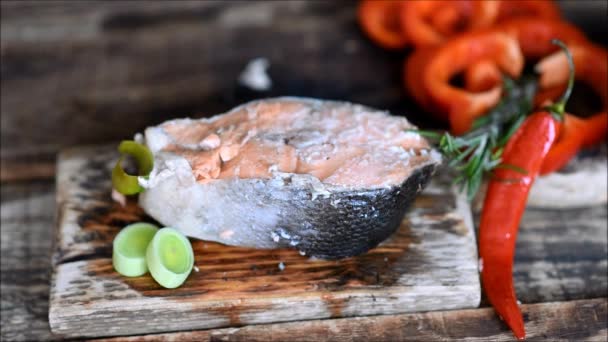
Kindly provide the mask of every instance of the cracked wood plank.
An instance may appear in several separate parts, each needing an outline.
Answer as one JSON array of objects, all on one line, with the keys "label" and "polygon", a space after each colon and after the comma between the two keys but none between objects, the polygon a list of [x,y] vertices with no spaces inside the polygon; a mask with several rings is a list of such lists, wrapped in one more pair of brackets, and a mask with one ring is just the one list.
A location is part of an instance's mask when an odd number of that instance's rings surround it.
[{"label": "cracked wood plank", "polygon": [[[495,315],[492,309],[484,309],[449,311],[394,315],[363,318],[352,318],[247,326],[246,327],[170,333],[108,339],[102,341],[250,341],[268,342],[289,341],[323,341],[328,340],[337,342],[358,341],[499,341],[513,341],[514,337],[510,331]],[[605,341],[608,337],[607,321],[608,314],[606,298],[597,299],[522,305],[522,310],[526,324],[527,340],[560,341]]]},{"label": "cracked wood plank", "polygon": [[[445,172],[438,172],[429,186],[416,200],[399,230],[380,246],[363,255],[338,261],[311,260],[292,249],[264,250],[229,246],[192,239],[198,273],[194,271],[184,285],[174,290],[162,289],[149,275],[133,278],[122,277],[113,270],[111,256],[111,241],[123,225],[142,220],[151,221],[131,198],[125,208],[110,199],[110,171],[118,156],[112,146],[68,150],[59,159],[57,182],[58,216],[50,306],[50,324],[54,332],[69,337],[84,336],[93,337],[208,328],[323,318],[349,317],[447,309],[471,308],[479,305],[480,293],[475,240],[470,209],[464,197],[456,195]],[[280,261],[285,265],[284,271],[278,268]]]}]

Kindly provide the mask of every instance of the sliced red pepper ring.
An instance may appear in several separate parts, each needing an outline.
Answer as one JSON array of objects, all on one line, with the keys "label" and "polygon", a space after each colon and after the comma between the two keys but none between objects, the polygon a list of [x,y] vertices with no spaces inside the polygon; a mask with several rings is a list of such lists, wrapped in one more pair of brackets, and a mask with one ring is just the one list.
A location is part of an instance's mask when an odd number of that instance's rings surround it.
[{"label": "sliced red pepper ring", "polygon": [[493,88],[500,84],[502,79],[502,75],[498,67],[490,60],[483,60],[473,64],[464,71],[464,88],[473,92],[482,92]]},{"label": "sliced red pepper ring", "polygon": [[505,21],[498,25],[499,29],[511,35],[516,38],[524,55],[527,60],[535,60],[546,56],[558,50],[556,46],[551,43],[553,39],[558,39],[564,42],[567,46],[577,45],[588,41],[584,33],[574,26],[566,22],[557,20],[524,17],[520,18],[516,18]]},{"label": "sliced red pepper ring", "polygon": [[443,43],[447,38],[468,29],[488,27],[493,24],[498,14],[498,8],[499,4],[497,1],[435,0],[422,0],[418,1],[406,1],[401,8],[401,22],[402,30],[407,38],[417,47],[432,46]]},{"label": "sliced red pepper ring", "polygon": [[463,26],[466,19],[462,12],[453,6],[440,7],[435,14],[430,18],[431,25],[435,28],[438,33],[442,35],[449,35],[458,30]]},{"label": "sliced red pepper ring", "polygon": [[506,1],[500,1],[497,20],[500,21],[517,17],[530,17],[537,18],[559,19],[561,16],[559,8],[552,0],[519,0],[515,1],[511,0]]},{"label": "sliced red pepper ring", "polygon": [[586,121],[586,131],[582,141],[582,148],[588,148],[594,146],[602,142],[605,142],[608,134],[608,112],[604,111],[596,114],[591,117],[583,120]]},{"label": "sliced red pepper ring", "polygon": [[482,60],[488,60],[494,63],[507,74],[513,77],[519,76],[523,67],[523,57],[516,40],[508,35],[497,31],[491,30],[480,32],[472,32],[461,35],[452,39],[437,49],[430,60],[425,64],[422,73],[421,84],[429,99],[438,110],[448,113],[451,129],[454,134],[463,134],[470,128],[474,119],[480,116],[499,102],[501,94],[501,88],[497,87],[481,93],[473,93],[454,86],[450,84],[450,79],[470,66]]},{"label": "sliced red pepper ring", "polygon": [[[584,119],[571,115],[567,115],[561,127],[561,131],[558,139],[547,156],[540,173],[547,174],[563,168],[578,152],[581,148],[593,146],[605,139],[608,129],[608,112],[601,112],[591,117]],[[608,108],[608,50],[587,43],[582,45],[574,45],[570,49],[576,67],[575,72],[576,79],[589,84],[600,96],[604,109]],[[546,88],[539,93],[536,102],[545,102],[556,99],[560,90],[564,88],[569,76],[562,70],[568,66],[566,55],[560,51],[543,58],[534,68],[540,75],[539,84],[541,88]]]},{"label": "sliced red pepper ring", "polygon": [[388,49],[397,49],[404,48],[407,44],[407,40],[405,36],[401,31],[399,20],[400,9],[402,2],[394,0],[364,0],[360,2],[358,9],[358,19],[362,28],[369,37],[375,42],[381,46]]},{"label": "sliced red pepper ring", "polygon": [[543,162],[540,172],[541,176],[558,170],[565,166],[578,152],[583,147],[590,147],[600,142],[605,139],[608,129],[608,112],[603,112],[586,119],[582,119],[570,114],[566,114],[560,128],[559,136],[556,142],[552,145],[550,150]]},{"label": "sliced red pepper ring", "polygon": [[[587,39],[581,30],[563,21],[523,17],[507,20],[500,24],[498,29],[516,37],[523,54],[527,60],[534,60],[545,57],[558,49],[550,42],[554,39],[558,39],[564,42],[569,46],[587,44]],[[472,91],[477,91],[491,86],[493,82],[499,83],[500,70],[497,66],[493,67],[489,61],[483,61],[480,65],[474,64],[465,71],[465,89]],[[554,99],[560,96],[565,86],[545,93],[540,91],[536,103],[541,103],[548,99]],[[559,66],[549,68],[556,71],[559,67],[560,80],[566,83],[568,71],[566,59],[562,58],[558,63],[550,62]],[[575,63],[578,64],[575,58]]]},{"label": "sliced red pepper ring", "polygon": [[562,95],[565,89],[566,89],[566,85],[562,85],[544,89],[539,89],[534,99],[534,107],[539,108],[547,105],[553,102]]},{"label": "sliced red pepper ring", "polygon": [[492,26],[495,22],[497,18],[499,13],[500,1],[473,1],[472,6],[473,9],[472,16],[470,19],[470,28],[475,29],[486,28]]},{"label": "sliced red pepper ring", "polygon": [[[604,108],[608,108],[608,51],[601,47],[587,43],[570,47],[576,68],[575,73],[576,79],[586,83],[594,89],[601,99]],[[567,59],[565,55],[562,51],[558,51],[542,59],[535,67],[535,71],[540,74],[539,84],[542,89],[548,89],[556,87],[564,87],[568,79]]]}]

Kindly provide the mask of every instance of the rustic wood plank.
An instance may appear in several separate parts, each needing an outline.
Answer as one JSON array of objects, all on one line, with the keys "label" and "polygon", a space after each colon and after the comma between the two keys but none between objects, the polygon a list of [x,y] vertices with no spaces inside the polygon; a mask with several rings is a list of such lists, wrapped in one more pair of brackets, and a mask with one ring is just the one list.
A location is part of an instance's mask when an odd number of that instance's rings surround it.
[{"label": "rustic wood plank", "polygon": [[4,183],[11,182],[22,181],[39,180],[52,179],[55,175],[56,166],[54,162],[3,162],[0,168],[0,182]]},{"label": "rustic wood plank", "polygon": [[3,184],[1,188],[2,203],[0,210],[1,215],[0,264],[0,291],[2,295],[0,312],[1,330],[0,339],[8,341],[19,341],[46,340],[52,337],[48,323],[49,287],[51,269],[50,258],[53,233],[54,204],[55,200],[53,183],[49,182],[33,182],[9,185]]},{"label": "rustic wood plank", "polygon": [[[379,49],[363,37],[356,24],[353,2],[238,2],[220,3],[195,2],[183,7],[158,3],[150,8],[132,3],[121,6],[105,4],[86,6],[79,5],[39,9],[18,7],[2,13],[3,37],[1,55],[3,60],[2,77],[2,131],[2,144],[15,149],[52,143],[61,147],[75,144],[103,142],[125,138],[149,125],[180,116],[204,116],[224,111],[256,96],[295,95],[347,100],[389,109],[400,115],[409,111],[401,89],[401,54],[393,54]],[[269,72],[274,84],[272,90],[264,93],[252,93],[238,86],[237,79],[247,62],[254,57],[267,57],[271,64]],[[36,22],[29,10],[44,12],[47,22]],[[42,112],[46,120],[39,120]]]},{"label": "rustic wood plank", "polygon": [[57,152],[56,154],[57,145],[48,145],[46,146],[33,146],[19,149],[10,147],[0,149],[0,182],[5,183],[20,181],[53,179],[55,175]]},{"label": "rustic wood plank", "polygon": [[[325,21],[322,29],[310,34],[292,32],[293,41],[306,42],[307,48],[294,48],[288,39],[272,40],[277,34],[265,34],[275,29],[273,25],[266,25],[264,16],[254,16],[239,27],[239,19],[248,19],[237,12],[254,13],[257,5],[242,8],[242,3],[230,2],[231,9],[226,11],[210,1],[181,2],[143,2],[1,1],[0,17],[2,70],[1,75],[2,164],[4,173],[5,151],[30,150],[54,143],[52,156],[63,146],[84,142],[106,141],[125,138],[145,124],[156,123],[168,117],[221,111],[256,95],[238,88],[232,81],[203,76],[228,69],[233,77],[244,65],[244,60],[272,51],[295,65],[279,70],[272,59],[271,73],[276,84],[289,85],[289,94],[311,93],[341,95],[344,99],[357,100],[341,93],[352,89],[365,88],[355,95],[362,102],[385,108],[395,108],[397,113],[416,113],[400,93],[401,56],[384,52],[362,38],[353,20],[344,20],[340,10],[336,19],[330,5],[310,5],[297,2],[284,18],[301,31]],[[43,340],[50,336],[46,317],[49,274],[37,271],[49,269],[50,240],[48,228],[54,225],[52,219],[31,210],[31,198],[45,192],[53,194],[51,185],[2,183],[2,242],[10,232],[13,243],[2,244],[2,340]],[[597,295],[606,283],[606,269],[601,247],[578,253],[589,244],[579,242],[572,230],[559,243],[553,227],[567,225],[569,218],[546,212],[546,223],[532,234],[520,233],[519,241],[533,238],[529,246],[540,254],[520,258],[516,265],[516,285],[520,298],[528,288],[520,284],[535,277],[538,286],[528,298],[531,302],[541,300],[561,300],[565,298],[589,298]],[[231,27],[226,22],[237,26],[238,33],[252,44],[224,45],[232,48],[238,46],[243,57],[238,63],[231,59],[224,64],[210,55],[202,66],[191,60],[184,41],[174,38],[191,33],[198,34],[197,27],[211,24],[218,33]],[[193,77],[180,84],[185,88],[196,88],[207,82],[216,92],[200,92],[204,98],[167,99],[156,89],[173,67],[183,62],[200,77]],[[606,45],[605,2],[592,0],[577,8],[573,2],[561,1],[567,8],[566,17],[573,18]],[[107,101],[88,101],[90,105],[81,117],[66,109],[87,93],[107,94],[113,86],[130,96],[98,97]],[[100,117],[94,109],[101,104],[103,114],[113,107],[122,108],[121,127],[92,124]],[[132,50],[121,53],[121,46],[141,36],[149,40],[143,53],[138,45]],[[299,72],[297,66],[304,58],[320,65],[317,70],[324,73]],[[148,53],[154,54],[154,67],[149,69],[133,68]],[[29,218],[11,215],[9,220],[17,222],[11,230],[7,229],[6,214],[21,207]],[[596,286],[586,287],[580,277],[587,274],[600,275]],[[137,94],[147,94],[148,85],[162,100],[138,99]],[[20,264],[28,265],[10,278],[4,268]],[[209,19],[202,6],[218,7],[213,15],[223,20]],[[53,195],[47,195],[43,201],[45,209],[54,209]],[[155,45],[148,43],[154,32],[162,32],[160,42]],[[63,80],[56,74],[65,71],[68,85],[53,91]],[[347,74],[362,72],[364,77],[349,76],[348,82],[338,73]],[[535,263],[536,267],[522,268],[517,274],[517,265],[522,263]],[[554,240],[544,246],[537,236],[547,236]],[[342,41],[342,29],[353,33],[344,36],[355,40]],[[167,89],[176,89],[177,81],[170,79]],[[272,89],[273,94],[288,94],[286,89]],[[74,137],[63,136],[78,129],[83,130]],[[7,64],[6,53],[13,53],[12,64]],[[337,73],[326,82],[318,77]],[[89,63],[82,57],[70,57],[71,54],[90,56]],[[37,100],[49,104],[38,106],[28,104]],[[550,291],[544,291],[542,282],[550,282]],[[133,126],[119,133],[111,132],[124,126]],[[546,269],[541,262],[548,262],[557,268]],[[219,41],[235,35],[224,34],[216,37]],[[329,67],[322,64],[335,57],[336,61]],[[560,250],[558,254],[545,251],[547,247]],[[176,45],[181,46],[176,53],[167,54]],[[559,271],[564,261],[570,271]],[[592,240],[586,228],[583,240]],[[7,92],[18,83],[20,91]],[[593,221],[597,211],[586,212]],[[289,43],[288,48],[280,47],[278,42]],[[257,30],[247,33],[247,28],[257,26]],[[285,6],[276,1],[268,6]],[[69,63],[75,59],[81,62],[75,66]],[[29,198],[16,204],[15,198]],[[9,97],[13,98],[11,107],[6,104]],[[40,224],[30,223],[40,216]],[[73,74],[89,75],[88,79]],[[322,39],[337,34],[334,39]],[[102,44],[90,44],[97,39]],[[181,94],[179,88],[171,94]],[[220,43],[205,45],[219,47]],[[4,134],[11,131],[11,139]],[[600,210],[600,218],[607,219]]]},{"label": "rustic wood plank", "polygon": [[[1,282],[2,296],[0,336],[2,340],[45,340],[52,337],[48,321],[48,299],[51,262],[50,258],[55,198],[54,185],[50,182],[2,184],[1,231]],[[544,224],[522,229],[518,237],[517,261],[515,265],[515,284],[519,298],[525,303],[535,303],[541,301],[562,301],[568,298],[592,298],[605,295],[607,266],[601,266],[607,256],[604,250],[596,248],[585,250],[587,242],[593,239],[587,232],[578,237],[576,229],[561,230],[560,234],[553,234],[557,227],[568,226],[569,217],[578,217],[578,221],[594,221],[598,212],[600,221],[607,221],[601,206],[581,211],[569,211],[562,215],[555,215],[553,211],[538,212],[533,216],[544,217]],[[568,314],[564,319],[575,316],[584,321],[593,319],[594,315]],[[532,217],[525,215],[523,225],[529,226],[526,222]],[[549,238],[551,244],[543,243],[542,237]],[[510,336],[503,326],[504,338]],[[536,283],[532,289],[528,282]],[[566,284],[577,284],[573,288]],[[486,325],[481,323],[475,329]],[[555,272],[559,269],[567,272]],[[572,339],[580,339],[573,335]]]},{"label": "rustic wood plank", "polygon": [[[355,5],[351,2],[305,2],[191,1],[142,3],[138,1],[100,1],[83,3],[71,1],[3,1],[0,5],[2,38],[0,49],[2,60],[1,111],[2,181],[46,178],[51,176],[49,163],[29,166],[32,157],[23,153],[22,159],[6,160],[4,151],[20,151],[49,145],[54,153],[66,146],[124,139],[147,126],[175,117],[208,115],[224,111],[253,98],[278,95],[294,95],[346,100],[387,109],[399,115],[406,115],[419,125],[441,127],[429,116],[423,114],[403,93],[401,76],[404,53],[383,51],[364,37],[355,21]],[[561,1],[565,17],[579,25],[602,43],[607,45],[604,16],[595,15],[606,11],[606,2],[590,0],[583,4]],[[236,78],[249,60],[260,56],[269,58],[270,72],[274,87],[268,92],[253,92],[238,86]]]},{"label": "rustic wood plank", "polygon": [[[133,199],[124,208],[110,199],[109,173],[118,156],[113,147],[93,147],[71,150],[60,155],[57,181],[59,214],[55,260],[56,266],[51,287],[50,323],[53,331],[68,336],[102,336],[229,326],[333,317],[342,317],[475,307],[479,304],[480,294],[475,243],[470,210],[464,197],[456,195],[449,175],[439,171],[429,186],[415,201],[402,226],[391,238],[364,255],[337,261],[312,260],[292,249],[264,250],[229,246],[197,240],[192,242],[198,272],[194,272],[182,287],[172,290],[163,289],[148,275],[135,278],[123,278],[113,270],[111,258],[111,241],[122,226],[133,221],[148,220]],[[286,266],[284,270],[278,268],[280,261]]]},{"label": "rustic wood plank", "polygon": [[524,303],[550,301],[557,295],[561,300],[566,300],[599,297],[608,297],[608,221],[606,204],[592,207],[554,210],[527,208],[521,223],[516,248],[514,275],[516,282],[516,291],[520,300]]},{"label": "rustic wood plank", "polygon": [[[60,148],[76,144],[96,143],[122,139],[147,126],[171,118],[222,112],[254,97],[273,95],[293,95],[345,100],[388,109],[398,114],[406,114],[417,123],[440,126],[427,115],[422,114],[403,92],[401,80],[403,53],[383,51],[365,38],[356,23],[354,3],[349,1],[283,1],[261,2],[239,1],[193,1],[141,3],[137,1],[119,2],[103,1],[82,3],[71,1],[3,2],[1,14],[2,39],[0,52],[3,62],[1,74],[2,145],[12,149],[53,144]],[[564,1],[565,15],[606,45],[608,36],[605,31],[605,2],[592,0],[579,7]],[[236,79],[248,61],[256,57],[267,57],[271,65],[269,72],[275,85],[268,93],[252,93],[238,86]]]},{"label": "rustic wood plank", "polygon": [[[492,309],[476,309],[474,310],[463,310],[380,316],[364,318],[352,318],[247,326],[247,327],[170,333],[106,339],[100,341],[265,341],[401,341],[405,340],[416,341],[514,341],[512,334],[504,324],[498,320]],[[522,305],[528,341],[605,341],[608,337],[608,321],[607,298],[587,300]]]}]

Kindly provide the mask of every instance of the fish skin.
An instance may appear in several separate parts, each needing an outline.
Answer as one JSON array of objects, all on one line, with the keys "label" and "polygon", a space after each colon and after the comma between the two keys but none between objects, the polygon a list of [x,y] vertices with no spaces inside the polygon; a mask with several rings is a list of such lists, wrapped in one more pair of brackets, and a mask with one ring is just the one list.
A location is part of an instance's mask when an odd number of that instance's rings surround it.
[{"label": "fish skin", "polygon": [[[399,186],[366,190],[357,190],[333,193],[328,197],[313,201],[307,200],[292,201],[293,208],[297,208],[292,215],[285,215],[277,225],[283,228],[291,238],[279,241],[279,247],[290,247],[294,237],[299,242],[296,247],[308,255],[321,259],[339,259],[362,254],[375,247],[395,232],[400,225],[406,211],[418,193],[428,184],[435,169],[434,165],[430,164],[418,169]],[[307,228],[304,222],[313,227],[311,234],[301,234]]]},{"label": "fish skin", "polygon": [[[190,237],[232,245],[267,249],[280,248],[295,248],[309,256],[321,259],[339,259],[362,254],[375,247],[397,230],[407,209],[417,195],[428,183],[439,161],[430,158],[425,162],[417,165],[410,175],[398,185],[369,188],[351,188],[323,183],[311,175],[286,173],[269,179],[245,178],[220,179],[202,184],[190,179],[185,180],[181,177],[170,177],[140,194],[140,206],[151,216],[164,225],[174,227]],[[325,102],[320,100],[301,99],[307,101]]]}]

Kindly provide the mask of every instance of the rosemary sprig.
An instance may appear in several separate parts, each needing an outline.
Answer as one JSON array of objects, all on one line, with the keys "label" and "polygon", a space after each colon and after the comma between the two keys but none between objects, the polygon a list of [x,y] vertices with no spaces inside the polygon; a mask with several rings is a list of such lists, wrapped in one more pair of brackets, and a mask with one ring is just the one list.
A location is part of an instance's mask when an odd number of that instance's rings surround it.
[{"label": "rosemary sprig", "polygon": [[[516,80],[503,76],[503,87],[505,94],[499,103],[484,116],[477,119],[473,124],[472,130],[461,136],[455,137],[447,133],[413,130],[426,137],[436,139],[438,143],[437,147],[449,161],[448,165],[460,172],[454,182],[460,185],[461,192],[465,187],[469,201],[476,195],[484,175],[491,173],[494,168],[507,168],[523,174],[528,172],[519,167],[503,163],[501,159],[503,149],[509,139],[532,111],[533,100],[537,90],[537,76],[529,75]],[[569,78],[567,88],[563,95],[554,103],[544,108],[552,114],[556,120],[562,120],[565,107],[573,89],[575,69],[572,56],[566,45],[555,38],[552,43],[559,46],[565,53],[568,61],[569,71]]]},{"label": "rosemary sprig", "polygon": [[[461,192],[466,188],[467,197],[471,200],[477,192],[481,184],[483,177],[497,167],[503,167],[515,169],[513,166],[501,164],[501,157],[504,145],[525,119],[532,109],[533,101],[537,88],[537,78],[532,76],[524,76],[518,80],[514,80],[507,77],[503,77],[503,87],[505,94],[499,103],[486,115],[478,119],[474,122],[472,130],[464,135],[456,137],[446,132],[442,133],[416,130],[416,132],[428,138],[435,139],[438,143],[437,147],[448,161],[448,165],[460,173],[453,182],[460,185]],[[517,170],[524,173],[526,170]]]}]

